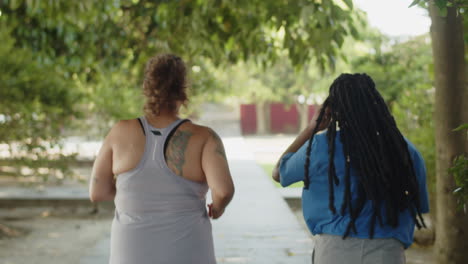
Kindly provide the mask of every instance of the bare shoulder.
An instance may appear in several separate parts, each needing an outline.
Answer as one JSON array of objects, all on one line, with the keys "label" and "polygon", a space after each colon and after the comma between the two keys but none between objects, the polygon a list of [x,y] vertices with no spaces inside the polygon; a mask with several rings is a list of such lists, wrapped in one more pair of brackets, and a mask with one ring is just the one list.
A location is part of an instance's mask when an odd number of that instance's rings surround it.
[{"label": "bare shoulder", "polygon": [[210,128],[211,127],[197,125],[197,129],[204,140],[204,148],[207,152],[208,153],[215,153],[213,154],[218,155],[221,157],[226,160],[226,155],[223,143],[220,136],[218,134],[214,129]]},{"label": "bare shoulder", "polygon": [[199,144],[204,148],[214,148],[211,146],[215,146],[216,151],[223,156],[225,156],[224,146],[220,136],[216,133],[214,129],[206,126],[200,125],[191,122],[187,122],[180,126],[180,131],[183,132],[190,133],[191,137]]},{"label": "bare shoulder", "polygon": [[197,123],[189,122],[184,122],[180,127],[181,130],[186,131],[190,131],[193,135],[194,136],[200,138],[198,139],[203,139],[207,140],[215,133],[214,130],[206,126],[195,124]]},{"label": "bare shoulder", "polygon": [[123,138],[130,138],[127,136],[132,135],[133,135],[137,133],[142,133],[142,128],[137,119],[132,119],[128,120],[121,120],[115,123],[111,129],[107,137],[111,140],[119,140]]},{"label": "bare shoulder", "polygon": [[118,129],[116,130],[127,129],[133,129],[137,126],[140,127],[140,125],[138,119],[131,119],[127,120],[121,120],[115,123],[112,129]]}]

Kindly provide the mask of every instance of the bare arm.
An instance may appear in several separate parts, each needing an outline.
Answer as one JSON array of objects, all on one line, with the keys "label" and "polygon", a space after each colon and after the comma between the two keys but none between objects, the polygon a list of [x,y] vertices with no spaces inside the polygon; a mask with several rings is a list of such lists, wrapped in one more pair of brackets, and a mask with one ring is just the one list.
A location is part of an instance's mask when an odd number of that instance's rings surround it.
[{"label": "bare arm", "polygon": [[115,196],[116,191],[114,177],[112,170],[112,147],[111,143],[113,134],[114,127],[105,139],[101,148],[97,156],[93,166],[90,184],[89,187],[89,193],[91,201],[94,202],[113,200]]},{"label": "bare arm", "polygon": [[311,124],[304,129],[296,138],[280,157],[273,170],[272,175],[273,179],[277,182],[280,182],[279,165],[282,158],[286,153],[296,152],[310,137],[312,133],[315,126],[315,125],[311,123]]},{"label": "bare arm", "polygon": [[215,220],[223,214],[224,210],[231,200],[234,194],[234,186],[229,169],[223,144],[219,136],[214,131],[210,129],[210,135],[204,147],[202,157],[202,167],[206,177],[209,188],[210,188],[213,202],[210,206],[211,215]]},{"label": "bare arm", "polygon": [[[304,144],[311,136],[317,124],[317,119],[322,107],[319,107],[315,113],[310,123],[296,138],[280,157],[274,168],[272,172],[272,177],[276,182],[280,182],[280,177],[279,168],[280,162],[283,156],[287,153],[293,153],[299,150],[300,147],[304,145]],[[324,118],[320,125],[319,130],[322,130],[326,128],[330,122],[329,117],[329,113],[327,113]]]}]

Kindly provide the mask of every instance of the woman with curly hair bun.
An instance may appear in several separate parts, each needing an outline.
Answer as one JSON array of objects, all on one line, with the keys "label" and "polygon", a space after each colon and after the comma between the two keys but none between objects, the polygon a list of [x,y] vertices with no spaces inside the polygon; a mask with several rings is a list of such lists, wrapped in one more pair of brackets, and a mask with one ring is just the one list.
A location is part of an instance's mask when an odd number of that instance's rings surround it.
[{"label": "woman with curly hair bun", "polygon": [[[212,129],[195,124],[178,116],[179,109],[187,100],[186,66],[179,56],[164,54],[151,58],[146,66],[143,87],[146,103],[144,107],[145,115],[136,119],[119,121],[110,131],[106,137],[94,164],[90,186],[90,197],[92,201],[114,200],[116,208],[111,233],[111,250],[110,263],[130,263],[135,264],[158,263],[192,263],[209,264],[216,263],[214,252],[210,217],[216,219],[220,217],[233,196],[234,188],[221,139]],[[210,188],[213,203],[209,205],[207,212],[205,195]]]}]

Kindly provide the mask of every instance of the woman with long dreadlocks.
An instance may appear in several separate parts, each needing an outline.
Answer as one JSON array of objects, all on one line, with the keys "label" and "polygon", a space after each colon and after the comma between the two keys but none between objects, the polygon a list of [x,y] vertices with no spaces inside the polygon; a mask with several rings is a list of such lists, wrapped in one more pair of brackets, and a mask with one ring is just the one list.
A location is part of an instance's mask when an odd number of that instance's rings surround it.
[{"label": "woman with long dreadlocks", "polygon": [[331,85],[328,97],[309,125],[287,149],[280,159],[273,173],[273,178],[285,187],[295,182],[304,181],[302,197],[303,215],[312,234],[316,235],[312,262],[321,264],[386,263],[398,264],[405,263],[404,250],[412,244],[415,225],[419,228],[426,226],[421,215],[429,210],[425,176],[426,177],[424,162],[420,154],[412,144],[402,136],[382,97],[376,89],[373,81],[367,74],[342,74]]}]

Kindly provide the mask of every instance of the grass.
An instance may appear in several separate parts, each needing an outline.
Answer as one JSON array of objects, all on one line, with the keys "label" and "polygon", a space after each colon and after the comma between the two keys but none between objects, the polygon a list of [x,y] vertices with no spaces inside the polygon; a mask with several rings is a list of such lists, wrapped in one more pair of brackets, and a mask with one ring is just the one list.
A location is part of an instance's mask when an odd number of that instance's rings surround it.
[{"label": "grass", "polygon": [[[271,177],[273,169],[275,165],[276,164],[271,164],[261,163],[260,165],[264,170],[267,175],[274,183],[277,188],[283,188],[278,182],[274,181]],[[302,188],[303,186],[303,182],[297,182],[289,186],[288,187]]]}]

